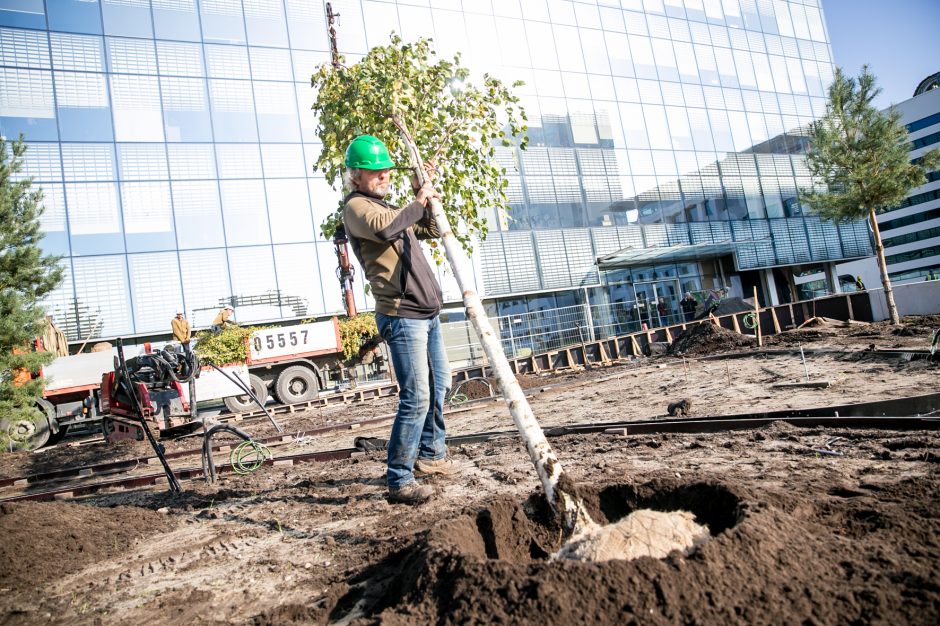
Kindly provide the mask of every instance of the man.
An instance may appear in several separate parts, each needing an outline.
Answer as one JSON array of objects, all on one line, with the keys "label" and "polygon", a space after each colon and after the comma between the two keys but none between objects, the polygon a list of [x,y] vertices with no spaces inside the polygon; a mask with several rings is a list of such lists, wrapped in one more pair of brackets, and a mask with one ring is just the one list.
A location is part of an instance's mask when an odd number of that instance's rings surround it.
[{"label": "man", "polygon": [[233,306],[226,306],[216,315],[211,324],[211,330],[215,333],[220,333],[226,325],[234,323],[231,319],[234,312]]},{"label": "man", "polygon": [[185,353],[190,353],[191,330],[188,322],[185,318],[183,312],[178,311],[175,317],[171,321],[172,332],[174,340],[180,343]]},{"label": "man", "polygon": [[457,472],[456,464],[446,457],[443,410],[451,376],[441,332],[439,314],[442,304],[442,295],[435,276],[422,251],[419,239],[438,238],[440,234],[430,213],[430,199],[441,197],[429,183],[418,190],[416,180],[411,181],[417,197],[404,209],[390,205],[383,200],[389,191],[390,171],[394,164],[384,143],[373,136],[363,135],[354,139],[346,150],[344,184],[350,193],[346,196],[343,221],[352,248],[364,270],[375,299],[376,321],[381,336],[388,344],[400,388],[398,409],[388,443],[387,480],[390,501],[415,504],[428,500],[433,495],[433,488],[415,483],[415,475],[451,475]]},{"label": "man", "polygon": [[698,303],[691,292],[686,292],[680,304],[686,322],[692,321],[695,317],[695,313]]},{"label": "man", "polygon": [[713,314],[717,310],[727,293],[726,288],[722,288],[716,291],[711,289],[703,305],[703,311],[700,317],[702,318],[706,318]]},{"label": "man", "polygon": [[855,284],[857,292],[858,291],[865,291],[866,289],[865,285],[864,284],[860,275],[857,275],[856,278]]}]

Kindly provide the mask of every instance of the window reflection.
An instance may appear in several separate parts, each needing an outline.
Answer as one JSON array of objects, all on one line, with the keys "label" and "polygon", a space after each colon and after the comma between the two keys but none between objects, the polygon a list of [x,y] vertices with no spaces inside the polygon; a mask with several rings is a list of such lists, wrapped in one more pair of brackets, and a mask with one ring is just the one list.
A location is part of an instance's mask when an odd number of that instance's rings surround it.
[{"label": "window reflection", "polygon": [[199,41],[201,35],[198,16],[196,12],[196,0],[151,0],[155,34],[158,39],[171,39],[176,40]]},{"label": "window reflection", "polygon": [[164,141],[163,117],[160,107],[160,93],[157,77],[111,75],[111,91],[115,130],[115,138],[119,141]]},{"label": "window reflection", "polygon": [[218,184],[216,181],[188,181],[171,183],[172,197],[177,241],[179,248],[192,248],[215,247],[225,245]]},{"label": "window reflection", "polygon": [[[180,270],[182,278],[182,289],[187,315],[191,325],[196,328],[208,327],[222,304],[228,301],[232,294],[226,253],[224,249],[202,250],[183,251],[179,252]],[[236,311],[236,317],[241,322],[240,315]]]},{"label": "window reflection", "polygon": [[99,4],[97,0],[46,0],[48,23],[50,30],[97,34],[102,34],[101,15]]},{"label": "window reflection", "polygon": [[102,0],[101,6],[104,23],[104,30],[106,34],[145,38],[154,36],[151,19],[150,2],[146,0]]},{"label": "window reflection", "polygon": [[272,239],[274,243],[289,243],[313,240],[312,235],[314,231],[306,183],[303,179],[284,179],[266,181],[266,188]]},{"label": "window reflection", "polygon": [[298,125],[297,111],[295,107],[296,98],[292,83],[266,82],[253,82],[259,137],[261,141],[300,141],[300,129]]},{"label": "window reflection", "polygon": [[16,138],[21,132],[33,140],[58,140],[54,108],[52,72],[10,68],[0,68],[0,128],[5,135]]},{"label": "window reflection", "polygon": [[257,128],[251,85],[250,81],[232,80],[217,80],[209,79],[209,87],[214,135],[216,141],[258,141]]},{"label": "window reflection", "polygon": [[200,0],[200,13],[204,40],[226,43],[242,43],[246,42],[244,27],[244,19],[241,0]]},{"label": "window reflection", "polygon": [[164,252],[147,254],[128,254],[128,262],[130,277],[130,284],[134,296],[132,300],[135,326],[135,333],[168,333],[170,321],[177,311],[183,311],[183,292],[181,286],[180,271],[176,252]]},{"label": "window reflection", "polygon": [[77,312],[83,335],[95,337],[114,337],[134,332],[130,308],[130,291],[127,278],[125,255],[110,255],[73,259],[74,277],[76,301],[73,306]]},{"label": "window reflection", "polygon": [[265,197],[264,184],[262,180],[235,180],[231,181],[220,181],[221,196],[227,242],[229,246],[249,245],[270,243],[270,234]]},{"label": "window reflection", "polygon": [[120,185],[126,243],[128,252],[174,249],[176,243],[170,198],[169,182],[151,182],[131,183],[125,182]]},{"label": "window reflection", "polygon": [[206,84],[204,79],[192,78],[160,77],[159,81],[162,95],[164,122],[167,142],[196,142],[212,140],[212,127],[210,119],[208,98],[206,92]]},{"label": "window reflection", "polygon": [[287,47],[287,31],[282,0],[253,0],[243,3],[247,29],[247,37],[249,44],[254,45],[276,46]]},{"label": "window reflection", "polygon": [[232,293],[236,300],[236,316],[240,323],[278,319],[290,316],[281,306],[279,289],[273,261],[272,248],[268,246],[241,248],[229,248],[228,254],[232,285]]},{"label": "window reflection", "polygon": [[[316,246],[313,242],[289,245],[274,245],[275,265],[279,288],[284,297],[291,300],[290,313],[294,316],[303,316],[317,313],[325,310],[322,291],[317,277],[329,276],[331,267],[321,273],[318,263]],[[365,280],[361,277],[358,282]],[[363,276],[360,272],[357,277]]]},{"label": "window reflection", "polygon": [[57,72],[54,75],[56,90],[57,108],[62,141],[113,141],[114,137],[112,126],[105,75],[97,73]]}]

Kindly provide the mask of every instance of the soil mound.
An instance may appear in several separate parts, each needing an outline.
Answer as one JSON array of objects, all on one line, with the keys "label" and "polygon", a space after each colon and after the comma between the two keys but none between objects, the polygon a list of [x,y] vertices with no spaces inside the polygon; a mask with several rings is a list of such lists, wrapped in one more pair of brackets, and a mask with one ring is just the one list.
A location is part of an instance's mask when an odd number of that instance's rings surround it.
[{"label": "soil mound", "polygon": [[691,326],[676,336],[666,352],[671,355],[703,355],[726,351],[733,348],[753,346],[757,342],[752,338],[707,322]]},{"label": "soil mound", "polygon": [[[393,555],[352,582],[355,588],[372,590],[372,606],[364,610],[366,616],[379,616],[379,622],[412,623],[617,623],[625,610],[628,624],[632,608],[621,601],[633,596],[640,576],[647,579],[649,569],[687,560],[675,553],[664,561],[648,558],[600,563],[549,561],[549,555],[560,547],[561,532],[539,494],[521,506],[509,500],[496,501],[486,510],[463,515],[438,525],[409,550]],[[674,482],[649,483],[640,487],[616,485],[583,495],[591,513],[601,524],[620,520],[639,508],[666,511],[685,509],[714,535],[722,535],[744,517],[739,497],[716,483],[681,484]],[[361,611],[370,600],[358,592],[343,598],[332,612],[331,619],[343,619],[354,606]],[[638,617],[650,614],[639,606],[634,614]]]},{"label": "soil mound", "polygon": [[73,573],[88,564],[119,555],[148,535],[169,530],[173,525],[165,516],[150,510],[130,507],[101,508],[76,504],[23,502],[0,504],[0,528],[4,534],[0,546],[0,587],[15,589],[27,589],[55,579],[66,573]]},{"label": "soil mound", "polygon": [[[709,527],[713,538],[688,557],[593,563],[553,562],[545,555],[558,547],[559,535],[546,511],[533,505],[535,497],[522,507],[508,501],[495,501],[488,509],[439,524],[410,549],[394,554],[353,580],[351,590],[333,609],[331,621],[360,616],[360,623],[436,624],[543,623],[697,623],[702,624],[817,623],[935,623],[940,603],[934,555],[906,551],[904,536],[926,537],[940,530],[940,521],[926,513],[940,495],[937,485],[915,480],[879,485],[877,490],[855,486],[809,497],[799,494],[757,492],[713,482],[681,483],[672,478],[635,487],[614,484],[589,497],[593,515],[610,522],[633,508],[687,509]],[[921,505],[927,517],[911,516],[899,502]]]},{"label": "soil mound", "polygon": [[778,334],[769,336],[764,338],[765,345],[772,346],[795,346],[802,343],[808,343],[828,339],[837,336],[836,332],[828,330],[823,327],[811,328],[797,329],[785,331]]},{"label": "soil mound", "polygon": [[723,299],[717,308],[713,313],[716,316],[720,316],[743,312],[749,312],[754,311],[754,305],[740,298],[734,297]]}]

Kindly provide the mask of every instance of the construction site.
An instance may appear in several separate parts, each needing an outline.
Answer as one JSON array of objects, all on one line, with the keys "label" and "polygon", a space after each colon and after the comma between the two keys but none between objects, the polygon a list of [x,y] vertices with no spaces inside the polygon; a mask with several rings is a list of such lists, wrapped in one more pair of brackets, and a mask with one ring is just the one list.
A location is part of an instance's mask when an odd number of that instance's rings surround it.
[{"label": "construction site", "polygon": [[[57,445],[0,456],[0,518],[3,530],[0,609],[4,624],[68,623],[257,624],[358,623],[886,623],[935,624],[940,616],[938,520],[940,444],[937,344],[938,316],[906,317],[902,326],[829,317],[792,306],[755,313],[766,333],[759,340],[745,312],[514,358],[512,366],[545,433],[593,519],[611,525],[636,510],[686,511],[709,532],[692,550],[630,560],[578,562],[556,559],[565,537],[485,364],[457,369],[447,408],[448,454],[461,468],[456,476],[421,479],[436,490],[433,499],[416,507],[390,504],[387,499],[384,447],[397,403],[394,392],[361,388],[307,402],[219,416],[216,422],[247,432],[258,445],[256,457],[235,457],[240,439],[225,431],[201,441],[201,433],[161,438],[168,471],[164,472],[148,441],[65,438]],[[167,488],[170,474],[180,491]]]}]

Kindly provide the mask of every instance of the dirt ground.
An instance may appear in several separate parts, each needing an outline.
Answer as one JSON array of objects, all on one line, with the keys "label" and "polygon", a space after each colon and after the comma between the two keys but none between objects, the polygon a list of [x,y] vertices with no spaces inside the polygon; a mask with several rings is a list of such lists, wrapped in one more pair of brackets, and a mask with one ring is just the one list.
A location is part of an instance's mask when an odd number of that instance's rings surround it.
[{"label": "dirt ground", "polygon": [[[601,521],[616,521],[635,509],[688,510],[709,527],[713,539],[689,556],[596,564],[553,562],[547,557],[560,546],[560,533],[541,498],[538,480],[522,444],[513,436],[449,450],[462,469],[457,478],[429,480],[438,493],[431,502],[414,508],[385,501],[383,452],[363,453],[349,460],[264,468],[247,476],[225,475],[219,483],[185,482],[182,496],[154,489],[97,496],[78,502],[0,504],[0,624],[100,624],[515,623],[770,624],[887,623],[932,624],[940,622],[940,433],[790,427],[778,422],[764,429],[704,435],[570,436],[551,439],[563,466],[581,487],[590,510]],[[938,364],[858,353],[807,356],[806,366],[793,354],[706,361],[665,356],[619,366],[529,380],[533,409],[544,426],[663,417],[669,401],[690,399],[693,415],[716,415],[887,399],[937,391]],[[774,340],[777,347],[924,348],[940,320],[912,320],[900,336],[889,325],[817,327]],[[0,456],[0,476],[18,476],[45,469],[144,455],[144,445],[129,443],[112,446],[96,445]],[[332,408],[280,418],[289,432],[386,414],[395,409],[394,398],[366,405]],[[448,416],[450,434],[512,429],[505,407],[493,402]],[[387,436],[389,423],[273,447],[275,454],[350,447],[355,436]],[[831,380],[829,389],[778,390],[772,384],[804,380]],[[240,425],[257,437],[274,431],[260,421]],[[166,443],[170,450],[196,447],[196,438]]]}]

